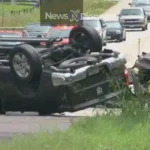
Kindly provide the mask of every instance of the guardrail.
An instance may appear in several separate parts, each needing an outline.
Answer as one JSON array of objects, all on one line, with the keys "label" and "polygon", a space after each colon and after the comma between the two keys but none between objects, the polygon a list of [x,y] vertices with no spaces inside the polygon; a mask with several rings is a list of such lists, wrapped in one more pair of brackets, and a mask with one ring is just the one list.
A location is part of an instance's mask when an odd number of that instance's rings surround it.
[{"label": "guardrail", "polygon": [[0,27],[0,30],[18,30],[19,31],[24,30],[24,27]]}]

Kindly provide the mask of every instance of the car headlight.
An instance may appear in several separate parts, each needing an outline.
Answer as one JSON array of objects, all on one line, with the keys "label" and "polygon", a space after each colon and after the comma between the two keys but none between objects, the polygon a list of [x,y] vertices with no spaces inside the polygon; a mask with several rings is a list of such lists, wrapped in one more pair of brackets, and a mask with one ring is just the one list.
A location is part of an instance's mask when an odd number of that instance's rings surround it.
[{"label": "car headlight", "polygon": [[139,22],[144,22],[144,19],[140,19]]},{"label": "car headlight", "polygon": [[150,12],[146,12],[145,11],[146,15],[150,15]]},{"label": "car headlight", "polygon": [[120,34],[121,32],[121,30],[116,30],[116,33]]},{"label": "car headlight", "polygon": [[121,19],[120,22],[122,23],[126,22],[125,21]]}]

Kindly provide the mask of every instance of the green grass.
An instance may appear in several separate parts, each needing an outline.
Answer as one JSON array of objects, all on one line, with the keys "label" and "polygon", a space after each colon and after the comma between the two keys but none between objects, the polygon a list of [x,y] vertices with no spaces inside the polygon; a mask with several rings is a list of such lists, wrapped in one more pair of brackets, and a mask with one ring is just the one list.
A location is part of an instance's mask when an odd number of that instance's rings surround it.
[{"label": "green grass", "polygon": [[[12,16],[10,15],[10,11],[13,10],[13,11],[22,10],[22,9],[32,7],[30,6],[14,5],[15,6],[5,4],[4,7],[5,11],[3,23],[3,26],[10,27],[24,26],[27,23],[32,22],[36,22],[40,21],[40,9],[35,9],[34,12],[25,14],[18,15]],[[99,15],[101,14],[109,8],[115,4],[117,3],[113,1],[97,0],[84,0],[84,12],[85,12],[90,15]],[[2,21],[0,21],[0,26],[2,26]],[[0,20],[2,20],[1,16],[1,12],[0,15]],[[0,3],[0,7],[1,9],[1,5]]]},{"label": "green grass", "polygon": [[[33,6],[23,5],[10,5],[9,3],[5,3],[4,8],[5,13],[7,14],[11,11],[17,11],[22,10],[27,8],[31,8]],[[2,3],[0,3],[0,16],[2,13]]]},{"label": "green grass", "polygon": [[31,136],[27,136],[23,137],[23,136],[18,137],[11,141],[7,141],[0,144],[0,150],[28,150],[30,149],[35,150],[150,150],[150,141],[149,143],[150,136],[149,132],[150,130],[150,122],[149,117],[145,118],[141,117],[131,118],[126,118],[123,116],[118,117],[112,116],[113,117],[107,116],[100,117],[96,117],[81,119],[81,120],[73,124],[71,128],[64,132],[56,131],[52,133],[40,132]]}]

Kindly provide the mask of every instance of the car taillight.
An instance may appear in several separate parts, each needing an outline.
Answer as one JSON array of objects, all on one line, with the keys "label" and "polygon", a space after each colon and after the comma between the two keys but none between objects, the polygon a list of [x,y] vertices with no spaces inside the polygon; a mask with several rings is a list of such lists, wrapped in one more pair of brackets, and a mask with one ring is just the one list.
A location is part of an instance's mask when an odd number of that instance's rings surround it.
[{"label": "car taillight", "polygon": [[40,45],[45,46],[46,44],[46,42],[40,42]]},{"label": "car taillight", "polygon": [[125,67],[124,72],[124,74],[126,86],[129,86],[130,82],[129,81],[129,74],[127,69]]}]

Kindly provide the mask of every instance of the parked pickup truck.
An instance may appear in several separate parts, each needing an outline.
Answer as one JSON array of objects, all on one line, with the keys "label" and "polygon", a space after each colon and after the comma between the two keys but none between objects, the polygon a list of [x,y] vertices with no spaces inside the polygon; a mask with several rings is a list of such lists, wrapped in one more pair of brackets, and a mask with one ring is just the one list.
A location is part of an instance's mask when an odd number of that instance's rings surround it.
[{"label": "parked pickup truck", "polygon": [[132,8],[123,9],[121,10],[119,15],[117,16],[119,16],[119,20],[123,27],[128,28],[142,28],[142,31],[144,31],[148,29],[148,23],[147,16],[143,8],[131,7]]}]

